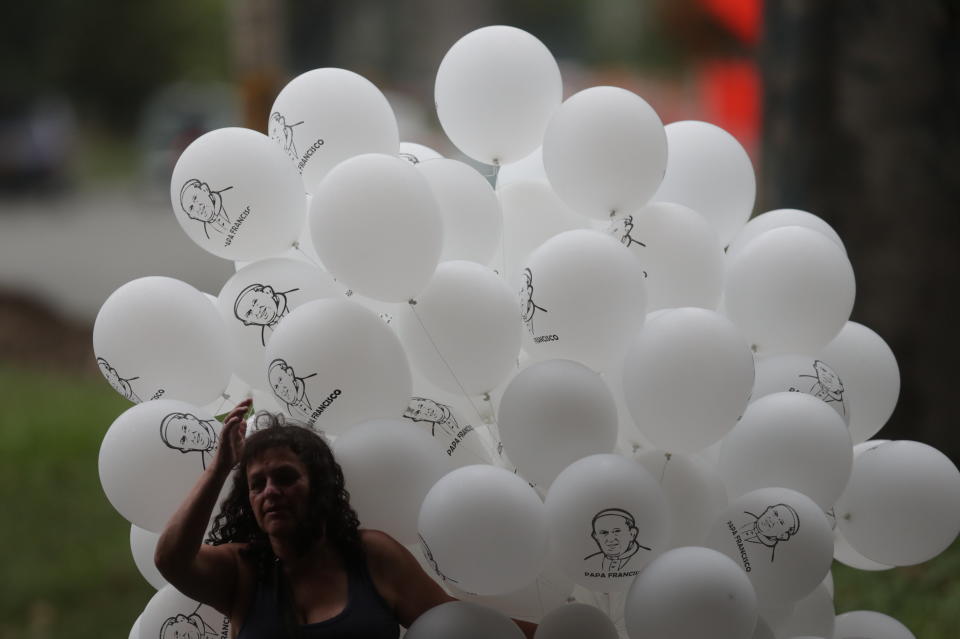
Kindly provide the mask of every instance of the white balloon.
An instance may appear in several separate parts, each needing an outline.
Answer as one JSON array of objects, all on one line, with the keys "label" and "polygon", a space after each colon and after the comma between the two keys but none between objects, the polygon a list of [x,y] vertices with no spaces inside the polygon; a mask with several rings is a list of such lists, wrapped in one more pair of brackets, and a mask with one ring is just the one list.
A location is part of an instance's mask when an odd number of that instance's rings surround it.
[{"label": "white balloon", "polygon": [[561,471],[575,461],[589,455],[612,452],[616,444],[618,421],[614,398],[600,375],[578,362],[567,360],[547,360],[531,365],[513,378],[504,392],[499,409],[499,430],[506,452],[522,476],[542,488],[547,488]]},{"label": "white balloon", "polygon": [[872,447],[857,455],[847,488],[837,501],[835,508],[839,530],[852,547],[866,558],[887,565],[913,565],[929,560],[944,551],[960,533],[960,472],[949,458],[933,447],[914,441],[894,441]]},{"label": "white balloon", "polygon": [[580,603],[572,603],[554,609],[541,620],[534,635],[534,639],[582,639],[586,638],[595,639],[618,639],[619,635],[615,626],[608,616],[594,606]]},{"label": "white balloon", "polygon": [[478,464],[490,464],[494,462],[484,440],[485,428],[474,428],[478,416],[465,413],[450,403],[440,400],[436,394],[417,391],[418,395],[412,397],[403,413],[402,417],[409,420],[431,436],[445,453],[451,464],[455,467]]},{"label": "white balloon", "polygon": [[498,192],[507,186],[518,182],[537,181],[549,183],[543,166],[542,147],[539,147],[527,156],[514,162],[500,166],[497,171],[495,184]]},{"label": "white balloon", "polygon": [[845,423],[849,425],[851,419],[850,398],[846,385],[830,362],[805,355],[784,354],[758,358],[756,365],[756,378],[750,401],[755,401],[769,394],[779,392],[797,392],[811,395],[825,402],[843,418]]},{"label": "white balloon", "polygon": [[317,429],[339,433],[355,423],[379,417],[392,418],[401,414],[411,395],[411,378],[406,356],[396,334],[371,311],[347,299],[322,299],[306,303],[295,310],[278,326],[266,348],[264,365],[272,391],[289,415]]},{"label": "white balloon", "polygon": [[562,100],[562,81],[557,63],[545,45],[530,33],[508,26],[488,26],[471,32],[459,39],[446,53],[437,72],[434,94],[438,119],[451,142],[467,156],[487,164],[504,164],[519,160],[534,150],[541,143],[548,120]]},{"label": "white balloon", "polygon": [[440,153],[429,147],[417,143],[409,142],[400,142],[398,156],[416,165],[435,159],[440,159],[443,157]]},{"label": "white balloon", "polygon": [[516,281],[530,253],[549,239],[565,231],[587,228],[587,219],[573,212],[553,191],[549,184],[545,181],[519,181],[498,187],[497,194],[501,203],[503,218],[502,249],[502,273],[508,282]]},{"label": "white balloon", "polygon": [[840,333],[817,355],[835,366],[844,381],[844,387],[850,390],[850,429],[852,440],[856,443],[867,440],[877,433],[886,423],[896,406],[900,390],[900,374],[895,356],[885,341],[871,329],[853,321],[846,323]]},{"label": "white balloon", "polygon": [[564,358],[579,361],[596,370],[602,370],[621,357],[628,339],[644,322],[646,299],[643,271],[639,260],[624,246],[608,235],[593,230],[575,230],[563,233],[548,240],[529,256],[518,283],[521,315],[527,329],[524,335],[524,347],[531,356],[539,359]]},{"label": "white balloon", "polygon": [[639,96],[622,88],[604,86],[589,88],[569,97],[554,114],[543,137],[543,164],[550,183],[556,192],[572,209],[584,215],[605,220],[615,214],[631,213],[649,201],[663,179],[667,164],[667,139],[662,122],[652,107]]},{"label": "white balloon", "polygon": [[795,601],[806,596],[820,584],[830,569],[833,547],[831,530],[825,514],[814,502],[804,495],[786,488],[772,487],[753,491],[733,500],[716,522],[707,537],[704,545],[722,552],[734,560],[745,571],[756,591],[761,606]]},{"label": "white balloon", "polygon": [[676,637],[686,639],[741,639],[751,635],[757,620],[757,598],[749,580],[734,561],[716,550],[700,547],[682,547],[668,551],[651,562],[631,585],[627,598],[626,611],[626,629],[631,639]]},{"label": "white balloon", "polygon": [[397,329],[413,364],[431,383],[450,392],[477,395],[490,391],[506,379],[515,368],[522,341],[522,328],[516,318],[516,299],[507,285],[489,268],[473,262],[458,260],[441,263],[417,299],[416,304],[400,313],[397,323]]},{"label": "white balloon", "polygon": [[727,246],[747,221],[753,209],[756,192],[756,180],[750,158],[736,138],[717,126],[701,121],[678,121],[665,126],[668,152],[665,176],[650,201],[667,201],[685,205],[702,214],[716,229],[721,246]]},{"label": "white balloon", "polygon": [[140,630],[141,616],[138,616],[130,630],[128,637],[128,639],[140,639]]},{"label": "white balloon", "polygon": [[826,586],[821,584],[810,594],[796,602],[792,614],[782,623],[776,627],[776,635],[785,639],[804,636],[823,637],[833,637],[835,621],[835,610],[832,596]]},{"label": "white balloon", "polygon": [[840,495],[850,477],[852,462],[852,443],[842,418],[822,401],[803,393],[779,392],[762,397],[749,405],[740,420],[724,438],[721,445],[718,470],[732,498],[766,486],[779,486],[801,492],[819,505],[822,510],[829,510]]},{"label": "white balloon", "polygon": [[216,310],[200,291],[181,281],[165,277],[145,277],[128,282],[113,292],[103,304],[96,318],[93,331],[93,346],[99,368],[113,388],[127,399],[135,403],[161,397],[179,399],[197,404],[209,403],[220,395],[230,381],[229,342],[225,328]]},{"label": "white balloon", "polygon": [[859,610],[837,615],[833,637],[835,639],[916,639],[914,634],[904,625],[899,621],[885,614],[873,611]]},{"label": "white balloon", "polygon": [[672,528],[669,547],[694,546],[702,544],[704,538],[716,519],[726,508],[728,501],[723,483],[713,465],[698,457],[682,453],[671,453],[655,450],[649,450],[637,454],[636,458],[659,482],[669,505]]},{"label": "white balloon", "polygon": [[160,535],[140,528],[135,525],[131,525],[130,534],[130,546],[135,565],[146,581],[154,588],[158,590],[167,585],[166,579],[161,575],[154,562],[155,549]]},{"label": "white balloon", "polygon": [[678,307],[698,307],[714,309],[718,306],[723,287],[724,269],[724,253],[713,227],[702,215],[682,205],[655,201],[630,214],[619,215],[611,220],[607,231],[631,250],[640,260],[644,268],[648,298],[647,307],[648,313],[658,309]]},{"label": "white balloon", "polygon": [[848,319],[853,306],[855,291],[854,274],[846,253],[821,233],[804,227],[790,226],[767,231],[753,240],[728,262],[724,302],[725,311],[758,351],[764,354],[791,353],[816,353],[839,333]]},{"label": "white balloon", "polygon": [[524,639],[524,634],[512,620],[501,613],[476,603],[460,601],[451,601],[430,608],[414,621],[404,635],[406,639],[446,639],[454,636],[460,639]]},{"label": "white balloon", "polygon": [[417,165],[417,169],[426,179],[437,202],[443,222],[444,236],[440,260],[469,260],[483,264],[489,264],[500,245],[502,218],[500,203],[488,180],[472,167],[462,162],[450,159],[441,159]]},{"label": "white balloon", "polygon": [[201,247],[219,257],[231,260],[254,260],[280,253],[293,245],[305,223],[306,205],[301,184],[296,173],[270,139],[259,132],[241,128],[223,128],[204,134],[189,145],[180,156],[172,174],[170,188],[171,203],[178,222],[190,238]]},{"label": "white balloon", "polygon": [[818,231],[833,241],[845,252],[845,247],[841,239],[834,229],[820,217],[802,210],[792,209],[776,209],[758,215],[748,221],[739,231],[727,247],[726,254],[728,258],[736,254],[752,240],[761,234],[769,230],[786,226],[802,226]]},{"label": "white balloon", "polygon": [[865,557],[852,547],[848,541],[843,537],[839,527],[834,529],[834,559],[839,562],[850,567],[860,570],[871,571],[882,571],[892,569],[893,566],[879,563]]},{"label": "white balloon", "polygon": [[604,592],[614,592],[626,590],[645,565],[664,550],[668,542],[671,525],[667,501],[656,479],[638,463],[615,454],[598,454],[583,458],[571,464],[558,475],[549,489],[544,504],[551,533],[550,548],[552,561],[575,582],[589,589]]},{"label": "white balloon", "polygon": [[485,465],[476,465],[456,469],[439,480],[428,493],[420,509],[418,528],[424,550],[436,573],[462,590],[480,595],[502,594],[529,585],[542,572],[546,560],[547,532],[543,504],[533,488],[515,474],[503,469]]},{"label": "white balloon", "polygon": [[442,249],[443,224],[436,201],[426,180],[410,163],[395,156],[365,154],[348,159],[332,169],[315,190],[309,214],[312,237],[319,256],[332,275],[357,292],[380,300],[394,302],[406,301],[416,296],[426,284],[435,269]]},{"label": "white balloon", "polygon": [[333,446],[335,456],[342,468],[351,503],[363,527],[382,530],[406,545],[418,542],[417,516],[424,498],[432,486],[453,468],[444,451],[432,437],[413,424],[399,418],[371,420],[357,424],[338,437]]},{"label": "white balloon", "polygon": [[230,336],[234,372],[249,384],[261,388],[269,388],[264,372],[263,360],[266,344],[281,321],[294,309],[306,302],[323,298],[332,298],[342,294],[329,274],[316,267],[300,261],[281,258],[272,258],[254,262],[241,269],[224,284],[218,296],[218,309]]},{"label": "white balloon", "polygon": [[695,452],[717,441],[732,428],[745,409],[754,378],[753,356],[747,344],[730,321],[713,311],[697,308],[682,308],[668,311],[648,321],[629,344],[624,361],[623,385],[628,407],[639,430],[661,449],[669,451]]},{"label": "white balloon", "polygon": [[177,637],[199,637],[205,639],[212,636],[224,639],[229,636],[230,628],[229,618],[208,605],[202,604],[185,596],[168,584],[156,593],[150,600],[141,614],[139,635],[139,639],[167,639]]},{"label": "white balloon", "polygon": [[108,500],[123,517],[136,526],[152,532],[161,532],[169,518],[184,499],[211,459],[217,447],[221,424],[211,415],[190,404],[175,400],[152,400],[132,407],[120,415],[109,428],[101,443],[98,462],[100,480]]},{"label": "white balloon", "polygon": [[268,126],[270,138],[282,149],[291,164],[300,172],[304,188],[313,194],[323,178],[334,166],[356,155],[371,153],[398,154],[399,136],[396,117],[385,96],[367,79],[351,71],[335,68],[323,68],[308,71],[291,80],[279,93],[272,106]]}]

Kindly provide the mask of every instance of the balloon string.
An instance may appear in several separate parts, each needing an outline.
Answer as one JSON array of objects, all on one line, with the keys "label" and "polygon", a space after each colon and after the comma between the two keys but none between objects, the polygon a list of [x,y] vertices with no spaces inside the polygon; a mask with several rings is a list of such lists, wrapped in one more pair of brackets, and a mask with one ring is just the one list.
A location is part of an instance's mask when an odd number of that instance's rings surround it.
[{"label": "balloon string", "polygon": [[300,247],[299,241],[295,241],[292,245],[293,248],[304,256],[310,263],[319,268],[322,268],[321,265]]},{"label": "balloon string", "polygon": [[444,357],[433,338],[430,334],[416,310],[415,306],[417,301],[410,299],[408,305],[431,344],[463,395],[470,404],[480,420],[483,421],[483,416],[472,399],[463,386],[450,365]]}]

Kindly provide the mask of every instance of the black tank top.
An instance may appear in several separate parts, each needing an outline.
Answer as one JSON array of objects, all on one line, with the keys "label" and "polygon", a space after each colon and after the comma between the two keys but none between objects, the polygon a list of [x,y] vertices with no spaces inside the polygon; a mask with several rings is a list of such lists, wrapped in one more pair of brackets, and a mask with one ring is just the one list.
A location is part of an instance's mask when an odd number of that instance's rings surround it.
[{"label": "black tank top", "polygon": [[[365,559],[347,563],[348,595],[345,609],[330,619],[300,626],[300,638],[305,639],[397,639],[399,632],[398,621],[377,591],[367,570]],[[283,628],[282,613],[279,607],[276,570],[267,570],[265,578],[257,582],[253,599],[237,639],[274,639],[280,635]]]}]

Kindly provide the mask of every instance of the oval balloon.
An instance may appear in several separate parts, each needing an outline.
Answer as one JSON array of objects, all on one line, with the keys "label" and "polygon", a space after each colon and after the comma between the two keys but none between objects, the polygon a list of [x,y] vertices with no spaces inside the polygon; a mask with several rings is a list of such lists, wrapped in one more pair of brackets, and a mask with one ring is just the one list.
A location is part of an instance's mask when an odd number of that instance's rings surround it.
[{"label": "oval balloon", "polygon": [[93,346],[99,368],[113,388],[127,399],[135,403],[151,399],[174,398],[200,405],[206,404],[217,398],[227,386],[231,376],[229,346],[226,329],[215,308],[200,291],[176,279],[155,276],[136,279],[123,285],[111,294],[98,312],[93,331]]},{"label": "oval balloon", "polygon": [[278,326],[266,348],[264,366],[271,389],[288,415],[320,430],[338,433],[359,422],[379,417],[392,418],[401,414],[411,395],[411,377],[407,359],[399,340],[390,328],[371,311],[347,299],[323,299],[306,303],[295,310]]},{"label": "oval balloon", "polygon": [[201,247],[215,255],[230,260],[255,260],[281,253],[294,245],[305,222],[306,204],[302,186],[295,171],[270,139],[259,132],[241,128],[225,128],[212,131],[199,137],[186,148],[179,158],[172,174],[170,188],[171,203],[178,222],[190,238]]},{"label": "oval balloon", "polygon": [[706,122],[688,120],[671,123],[665,127],[668,155],[665,173],[657,191],[650,197],[651,201],[673,202],[684,205],[702,214],[716,229],[721,246],[727,246],[747,221],[753,209],[756,193],[756,180],[749,156],[737,140],[725,130]]},{"label": "oval balloon", "polygon": [[301,175],[303,187],[312,194],[323,178],[334,166],[353,156],[368,153],[397,154],[399,147],[398,125],[392,108],[380,90],[367,79],[353,72],[337,68],[322,68],[305,72],[291,80],[280,92],[272,105],[268,125],[269,136]]},{"label": "oval balloon", "polygon": [[590,217],[605,220],[616,214],[629,214],[648,202],[663,179],[667,164],[667,136],[659,116],[645,100],[630,91],[618,87],[602,86],[586,89],[568,98],[554,114],[544,135],[542,148],[544,169],[553,188],[563,201],[574,210]]},{"label": "oval balloon", "polygon": [[831,363],[811,356],[784,354],[758,358],[756,365],[756,379],[751,397],[752,402],[775,392],[800,392],[816,397],[831,407],[843,418],[845,423],[849,425],[851,416],[849,391]]},{"label": "oval balloon", "polygon": [[510,26],[488,26],[471,32],[459,39],[446,53],[437,72],[434,92],[437,115],[443,129],[453,144],[469,157],[487,164],[504,164],[519,160],[533,151],[541,143],[548,120],[562,100],[562,81],[557,63],[545,45],[531,34]]},{"label": "oval balloon", "polygon": [[501,613],[476,603],[460,601],[451,601],[433,607],[421,614],[407,630],[405,635],[406,639],[445,639],[451,637],[462,639],[524,639],[524,634],[512,620]]},{"label": "oval balloon", "polygon": [[728,258],[736,254],[754,238],[769,230],[786,226],[803,226],[820,232],[836,243],[841,248],[845,251],[845,247],[840,237],[832,227],[820,217],[802,210],[792,209],[776,209],[758,215],[749,220],[736,235],[727,248],[726,253]]},{"label": "oval balloon", "polygon": [[323,263],[334,277],[359,293],[382,301],[399,302],[414,298],[427,283],[437,265],[442,248],[443,232],[442,219],[428,182],[410,163],[395,156],[365,154],[345,160],[330,171],[314,192],[309,215],[311,232],[317,252]]}]

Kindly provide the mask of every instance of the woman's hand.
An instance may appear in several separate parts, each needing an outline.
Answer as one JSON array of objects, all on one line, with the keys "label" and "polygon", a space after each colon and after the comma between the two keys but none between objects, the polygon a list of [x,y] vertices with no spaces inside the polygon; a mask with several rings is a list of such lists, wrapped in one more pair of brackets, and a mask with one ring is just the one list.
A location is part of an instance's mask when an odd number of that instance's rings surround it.
[{"label": "woman's hand", "polygon": [[220,441],[212,464],[218,471],[226,473],[233,469],[239,462],[242,454],[246,428],[246,422],[245,417],[251,406],[253,400],[248,398],[241,402],[231,410],[224,420],[220,435]]}]

